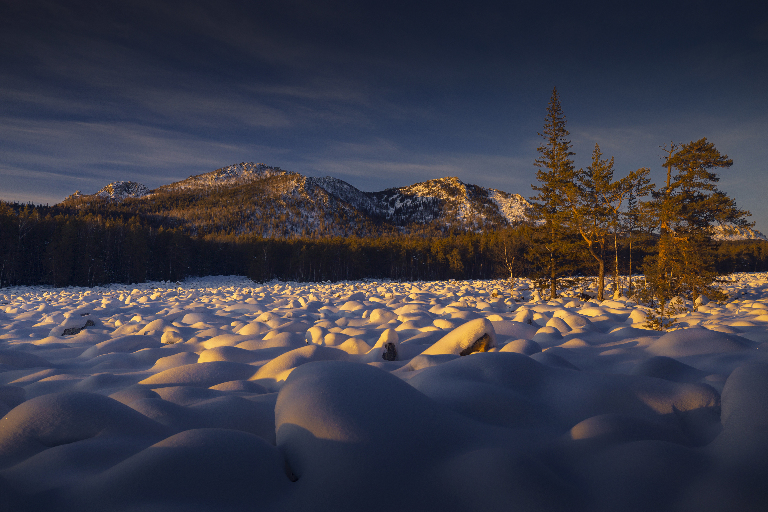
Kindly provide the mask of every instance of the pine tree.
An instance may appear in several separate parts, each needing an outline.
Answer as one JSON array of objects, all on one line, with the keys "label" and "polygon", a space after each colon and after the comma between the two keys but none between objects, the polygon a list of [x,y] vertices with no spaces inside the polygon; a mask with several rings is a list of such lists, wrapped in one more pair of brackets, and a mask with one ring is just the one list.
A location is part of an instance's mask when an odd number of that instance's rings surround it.
[{"label": "pine tree", "polygon": [[545,232],[544,254],[546,274],[542,277],[548,284],[550,298],[557,298],[557,280],[563,269],[561,262],[567,258],[567,233],[565,229],[569,209],[567,191],[575,176],[572,147],[566,127],[566,119],[561,107],[556,87],[554,88],[546,115],[543,133],[538,133],[545,141],[537,150],[540,155],[533,164],[538,168],[536,177],[539,184],[531,186],[538,194],[531,198],[533,205],[533,216],[542,223],[541,229]]},{"label": "pine tree", "polygon": [[713,144],[703,139],[683,145],[666,162],[666,166],[677,170],[667,195],[671,202],[673,217],[671,227],[674,231],[681,233],[697,233],[709,237],[711,228],[715,223],[720,224],[730,223],[742,227],[754,225],[745,220],[750,213],[737,208],[735,201],[727,197],[725,193],[717,189],[715,183],[719,182],[719,176],[710,170],[717,168],[730,168],[734,162],[726,155],[721,155]]},{"label": "pine tree", "polygon": [[585,169],[577,170],[575,183],[567,188],[571,212],[570,223],[579,233],[587,245],[587,249],[598,266],[597,300],[604,301],[605,263],[605,247],[610,215],[610,210],[606,207],[603,197],[609,193],[612,185],[614,159],[604,160],[599,145],[596,144],[592,154],[592,164]]},{"label": "pine tree", "polygon": [[618,295],[619,270],[618,239],[623,228],[620,222],[620,211],[623,203],[633,189],[645,196],[648,192],[648,177],[649,169],[643,168],[632,172],[624,178],[614,181],[614,158],[604,159],[600,147],[596,143],[592,156],[592,163],[588,168],[577,171],[575,184],[567,188],[571,207],[570,223],[580,233],[582,238],[587,244],[588,251],[598,266],[598,300],[604,300],[605,272],[605,251],[607,238],[612,236],[614,248],[614,296]]},{"label": "pine tree", "polygon": [[720,293],[712,284],[717,276],[714,265],[714,245],[711,238],[711,228],[716,223],[729,223],[744,227],[751,225],[746,219],[750,212],[738,209],[735,202],[715,186],[720,177],[712,170],[718,168],[729,168],[734,162],[725,155],[721,155],[713,144],[703,138],[678,147],[673,144],[666,150],[668,154],[664,164],[667,169],[667,185],[654,195],[651,205],[655,211],[659,229],[658,251],[656,256],[648,259],[644,269],[649,287],[657,302],[656,308],[649,317],[648,326],[662,330],[673,324],[664,318],[671,316],[669,310],[670,304],[682,305],[681,299],[687,299],[694,302],[702,294],[718,297]]}]

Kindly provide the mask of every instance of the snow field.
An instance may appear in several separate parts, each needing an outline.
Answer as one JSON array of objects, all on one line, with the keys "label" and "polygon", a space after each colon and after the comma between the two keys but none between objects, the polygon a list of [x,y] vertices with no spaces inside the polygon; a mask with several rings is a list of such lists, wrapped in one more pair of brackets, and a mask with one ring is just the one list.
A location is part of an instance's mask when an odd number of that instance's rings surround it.
[{"label": "snow field", "polygon": [[254,283],[241,277],[212,277],[187,281],[85,289],[15,288],[0,290],[0,510],[194,510],[448,510],[703,511],[767,509],[768,497],[768,274],[733,274],[721,286],[732,297],[726,305],[707,303],[679,319],[679,329],[664,333],[644,329],[645,309],[626,299],[583,302],[577,290],[551,302],[536,301],[528,280],[444,282]]}]

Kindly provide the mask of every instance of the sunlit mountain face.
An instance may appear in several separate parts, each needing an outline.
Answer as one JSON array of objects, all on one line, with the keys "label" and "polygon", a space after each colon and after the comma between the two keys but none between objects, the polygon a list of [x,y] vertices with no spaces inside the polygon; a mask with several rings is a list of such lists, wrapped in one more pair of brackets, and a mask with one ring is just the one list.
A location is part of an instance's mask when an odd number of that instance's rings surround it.
[{"label": "sunlit mountain face", "polygon": [[456,177],[435,179],[404,187],[392,188],[377,192],[364,192],[344,181],[331,177],[311,177],[259,163],[239,163],[150,190],[142,184],[133,182],[113,182],[92,195],[72,194],[61,204],[88,210],[129,212],[161,219],[162,223],[185,227],[190,233],[203,234],[217,233],[256,234],[267,236],[318,236],[375,235],[424,229],[471,231],[500,228],[524,221],[529,203],[520,195],[464,183]]}]

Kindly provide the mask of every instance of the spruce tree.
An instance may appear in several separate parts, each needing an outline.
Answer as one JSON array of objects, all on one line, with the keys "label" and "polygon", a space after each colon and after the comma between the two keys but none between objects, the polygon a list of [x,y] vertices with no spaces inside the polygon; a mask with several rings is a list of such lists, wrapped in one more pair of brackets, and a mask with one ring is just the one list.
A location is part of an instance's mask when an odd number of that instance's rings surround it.
[{"label": "spruce tree", "polygon": [[539,223],[545,239],[543,265],[545,272],[542,278],[548,284],[550,298],[557,298],[557,280],[563,269],[561,262],[567,259],[567,234],[566,227],[569,210],[567,191],[575,176],[572,147],[566,127],[566,119],[561,107],[556,87],[554,88],[547,111],[543,132],[538,134],[545,140],[537,149],[539,156],[533,163],[538,169],[536,175],[538,185],[532,185],[533,190],[539,193],[531,198],[533,205],[533,216]]}]

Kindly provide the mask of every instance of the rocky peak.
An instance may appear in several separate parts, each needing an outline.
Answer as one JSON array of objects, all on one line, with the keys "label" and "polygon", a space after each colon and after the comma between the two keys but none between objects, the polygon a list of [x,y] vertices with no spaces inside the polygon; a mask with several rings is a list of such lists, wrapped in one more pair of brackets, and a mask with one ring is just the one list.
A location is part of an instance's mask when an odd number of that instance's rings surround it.
[{"label": "rocky peak", "polygon": [[[119,201],[128,198],[139,198],[150,194],[150,190],[144,185],[140,183],[129,181],[117,181],[107,185],[97,192],[95,195],[102,198]],[[80,195],[79,191],[74,194]]]},{"label": "rocky peak", "polygon": [[221,168],[211,172],[193,176],[181,181],[172,184],[161,186],[160,189],[165,190],[195,189],[206,188],[214,188],[222,186],[232,186],[270,177],[278,175],[290,174],[276,166],[271,166],[261,163],[241,163]]},{"label": "rocky peak", "polygon": [[447,177],[429,180],[405,187],[402,187],[397,190],[406,195],[416,195],[424,197],[433,197],[444,200],[454,200],[467,197],[467,186],[460,180],[456,177]]}]

